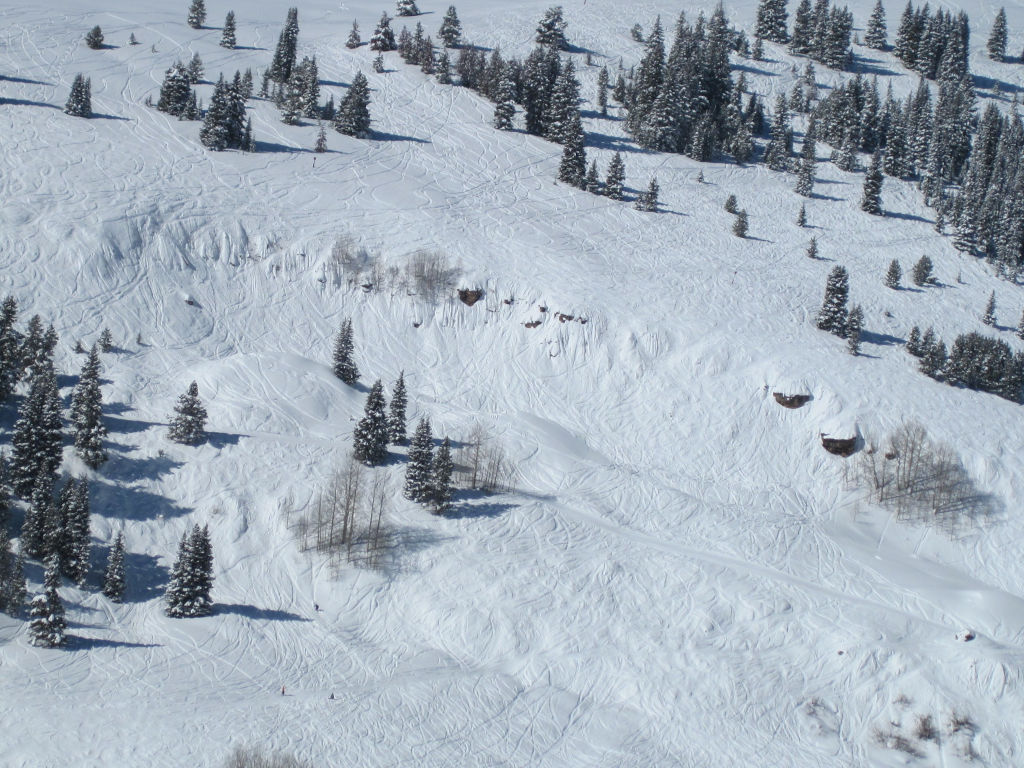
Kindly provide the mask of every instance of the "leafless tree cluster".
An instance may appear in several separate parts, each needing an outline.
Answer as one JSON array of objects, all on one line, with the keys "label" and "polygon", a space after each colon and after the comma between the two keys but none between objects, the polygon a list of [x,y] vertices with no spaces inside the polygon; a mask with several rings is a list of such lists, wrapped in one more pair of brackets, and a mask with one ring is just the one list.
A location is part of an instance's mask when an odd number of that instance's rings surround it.
[{"label": "leafless tree cluster", "polygon": [[353,238],[346,235],[338,237],[332,247],[329,270],[335,285],[359,286],[368,291],[398,291],[417,296],[430,303],[434,303],[454,290],[461,272],[459,267],[451,263],[445,254],[435,251],[420,250],[413,254],[403,268],[386,264],[375,254],[357,244]]},{"label": "leafless tree cluster", "polygon": [[515,491],[516,473],[515,468],[500,442],[480,423],[476,423],[462,443],[455,460],[455,481],[460,486],[489,493],[511,492]]},{"label": "leafless tree cluster", "polygon": [[980,518],[988,517],[996,512],[996,501],[991,495],[980,491],[955,452],[950,446],[933,442],[923,427],[916,423],[905,423],[891,435],[885,448],[870,446],[861,453],[858,469],[861,482],[870,490],[874,501],[896,512],[899,519],[937,524],[951,535],[955,535],[965,526]]},{"label": "leafless tree cluster", "polygon": [[293,756],[281,753],[267,753],[255,747],[236,747],[225,763],[225,768],[306,768],[306,764],[300,761]]},{"label": "leafless tree cluster", "polygon": [[309,510],[298,516],[294,522],[294,528],[302,549],[327,555],[332,565],[337,566],[343,561],[372,568],[379,567],[392,539],[386,520],[390,496],[386,475],[381,472],[375,472],[349,456],[314,499]]},{"label": "leafless tree cluster", "polygon": [[446,256],[440,252],[420,250],[411,256],[405,268],[410,290],[429,303],[435,303],[438,299],[454,290],[461,270],[450,262]]}]

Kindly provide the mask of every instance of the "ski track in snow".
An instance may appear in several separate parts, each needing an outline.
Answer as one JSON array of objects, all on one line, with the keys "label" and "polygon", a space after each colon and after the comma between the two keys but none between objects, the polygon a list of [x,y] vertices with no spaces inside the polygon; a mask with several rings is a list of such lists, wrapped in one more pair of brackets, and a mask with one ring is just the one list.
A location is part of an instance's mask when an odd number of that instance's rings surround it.
[{"label": "ski track in snow", "polygon": [[[300,5],[300,55],[317,54],[325,99],[361,69],[370,80],[375,137],[356,141],[329,130],[327,155],[312,155],[316,126],[284,127],[271,103],[249,102],[260,154],[208,153],[197,142],[198,127],[144,107],[174,60],[200,52],[206,71],[198,95],[207,101],[218,73],[268,65],[284,9],[258,2],[238,15],[240,50],[219,49],[221,6],[198,32],[184,25],[184,10],[116,0],[88,8],[62,0],[53,8],[0,8],[0,147],[0,290],[57,325],[61,372],[78,372],[73,346],[110,327],[121,351],[103,357],[112,459],[93,479],[95,566],[116,531],[125,530],[133,566],[128,602],[115,606],[95,592],[64,588],[74,642],[65,652],[29,647],[22,623],[0,617],[0,712],[7,765],[148,765],[219,765],[235,743],[287,750],[315,764],[385,766],[900,765],[900,754],[878,747],[874,731],[898,719],[909,734],[915,714],[968,713],[980,727],[974,743],[983,765],[1011,765],[1024,747],[1012,714],[1021,708],[1024,607],[1019,591],[1024,534],[1015,510],[1022,486],[1020,405],[934,383],[914,371],[900,344],[867,343],[860,359],[812,327],[826,273],[841,260],[873,333],[900,339],[914,323],[946,337],[978,328],[977,312],[995,288],[1003,326],[1019,317],[1020,293],[937,235],[914,187],[885,180],[885,225],[858,211],[861,177],[819,162],[816,198],[806,202],[812,229],[798,229],[791,177],[765,170],[632,150],[613,103],[609,119],[585,118],[586,131],[623,150],[631,195],[657,173],[665,212],[657,216],[556,184],[559,147],[522,133],[491,129],[491,105],[465,89],[440,85],[388,53],[384,75],[371,72],[372,51],[341,46],[354,17],[368,40],[382,8],[362,3]],[[384,570],[333,569],[296,549],[283,509],[304,509],[345,453],[370,382],[392,383],[402,369],[410,389],[410,422],[428,414],[438,435],[462,436],[479,420],[501,439],[520,472],[516,494],[461,501],[460,515],[438,520],[400,498],[401,460],[389,464],[398,549]],[[821,451],[818,434],[840,419],[875,442],[905,419],[922,420],[934,437],[955,445],[977,478],[1006,502],[1005,514],[958,540],[893,522],[851,499],[840,460]],[[344,234],[399,268],[416,249],[443,251],[460,270],[460,285],[485,288],[484,301],[470,309],[451,297],[431,303],[396,284],[366,294],[330,261],[331,244]],[[642,52],[627,30],[658,15],[670,31],[679,7],[591,0],[565,6],[571,40],[611,67],[635,64]],[[210,522],[216,558],[216,616],[185,622],[164,617],[159,599],[178,537],[192,522]],[[547,2],[507,7],[476,0],[458,8],[467,40],[523,57]],[[193,449],[167,443],[163,433],[174,399],[195,378],[210,412],[211,443]],[[945,287],[894,293],[881,286],[885,265],[896,254],[905,269],[927,251]],[[341,318],[354,318],[362,390],[342,386],[326,363]],[[794,82],[785,52],[772,45],[748,80],[769,105]],[[1016,64],[994,65],[981,53],[995,6],[972,5],[972,70],[1017,84]],[[74,120],[59,113],[77,71],[92,77],[94,121]],[[722,203],[733,192],[751,215],[751,240],[736,240]],[[815,398],[798,412],[779,409],[770,393],[803,381]],[[926,748],[925,764],[966,765],[951,737]],[[917,84],[888,54],[870,53],[891,70],[898,95]],[[583,99],[592,99],[598,71],[574,53]],[[747,0],[726,8],[733,22],[751,30],[756,4]],[[98,22],[111,48],[89,52],[80,37]],[[423,6],[425,31],[434,34],[444,8]],[[1009,5],[1012,51],[1024,9]],[[802,255],[813,234],[825,259],[813,263]],[[613,150],[588,147],[603,173]],[[858,0],[852,8],[861,27],[872,5]],[[953,640],[967,626],[980,633],[968,646]],[[838,74],[817,66],[820,83],[837,84]],[[887,7],[891,40],[902,8]]]}]

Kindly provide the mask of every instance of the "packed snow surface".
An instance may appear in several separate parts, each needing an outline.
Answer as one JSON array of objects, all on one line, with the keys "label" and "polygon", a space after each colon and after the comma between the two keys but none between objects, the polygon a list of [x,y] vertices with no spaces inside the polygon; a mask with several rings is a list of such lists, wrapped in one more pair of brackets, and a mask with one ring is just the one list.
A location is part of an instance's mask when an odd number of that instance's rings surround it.
[{"label": "packed snow surface", "polygon": [[[803,230],[790,175],[639,150],[625,133],[617,105],[602,119],[592,103],[599,65],[630,68],[643,53],[628,31],[660,15],[669,35],[680,10],[692,21],[704,6],[586,0],[563,3],[581,87],[588,154],[603,171],[615,150],[624,154],[630,198],[657,175],[663,211],[657,215],[555,183],[561,148],[521,131],[494,131],[491,104],[469,90],[440,84],[389,52],[379,75],[368,47],[343,47],[354,18],[366,41],[387,5],[306,0],[299,7],[299,56],[316,54],[325,95],[339,99],[360,69],[372,85],[373,137],[363,141],[328,131],[329,153],[313,155],[317,125],[285,126],[269,101],[249,102],[259,153],[209,152],[198,143],[198,122],[180,122],[152,108],[167,67],[199,52],[207,71],[198,93],[208,103],[217,74],[268,66],[288,4],[261,0],[236,7],[239,49],[218,47],[227,3],[209,0],[206,28],[186,26],[186,1],[62,0],[35,5],[16,0],[0,7],[0,291],[56,325],[65,395],[84,359],[72,349],[110,327],[117,349],[102,358],[111,461],[92,474],[67,449],[65,470],[91,477],[95,572],[118,530],[126,534],[129,589],[123,606],[65,584],[71,646],[61,651],[30,647],[23,621],[0,617],[0,763],[6,766],[219,766],[236,744],[284,750],[317,766],[899,766],[912,759],[897,737],[921,753],[916,764],[1011,766],[1024,762],[1023,409],[995,396],[952,388],[923,377],[901,345],[911,325],[933,326],[942,338],[983,329],[1012,344],[1024,296],[937,233],[915,187],[885,179],[882,219],[859,211],[862,177],[822,161]],[[441,519],[400,497],[404,448],[389,466],[395,546],[381,569],[331,566],[299,548],[289,527],[343,460],[370,384],[405,371],[412,421],[428,415],[436,435],[461,440],[479,422],[499,440],[519,471],[514,493],[460,496],[453,514]],[[953,445],[980,486],[1001,504],[956,534],[896,521],[853,487],[854,462],[823,451],[820,433],[878,444],[905,420],[922,422],[933,439]],[[161,597],[178,539],[194,522],[210,524],[216,561],[213,617],[178,621],[164,616]],[[547,0],[513,3],[465,0],[456,6],[468,41],[525,57]],[[851,271],[851,298],[865,307],[863,355],[813,326],[828,271],[841,262]],[[419,249],[441,254],[484,299],[471,308],[447,293],[432,301],[393,278]],[[1020,64],[989,62],[983,46],[997,8],[970,4],[972,68],[1005,110],[1020,81]],[[193,379],[210,413],[208,443],[190,448],[166,440],[167,414]],[[769,43],[764,63],[735,59],[768,106],[804,65]],[[332,338],[344,317],[353,318],[361,383],[349,389],[330,372]],[[894,256],[906,271],[924,253],[935,261],[939,286],[892,292],[881,279]],[[917,82],[892,55],[854,47],[864,70],[905,95]],[[378,268],[354,281],[331,257],[339,237],[368,249]],[[76,72],[91,77],[94,120],[67,117],[61,110]],[[735,238],[723,202],[731,192],[750,215],[750,239]],[[422,2],[420,18],[394,20],[436,35],[446,6]],[[1011,52],[1024,44],[1024,6],[1008,3]],[[751,32],[756,4],[743,0],[726,6],[731,22]],[[984,329],[979,318],[990,291],[997,291],[999,327]],[[803,409],[780,408],[773,392],[812,395]],[[109,47],[90,51],[81,38],[98,23]],[[916,719],[931,715],[939,738],[916,738]],[[861,35],[873,2],[852,3]],[[886,4],[891,43],[903,5]],[[9,444],[13,408],[5,409],[0,439]],[[818,66],[819,82],[837,84],[841,75]],[[813,234],[823,260],[803,256]],[[31,565],[30,590],[39,590],[41,568]]]}]

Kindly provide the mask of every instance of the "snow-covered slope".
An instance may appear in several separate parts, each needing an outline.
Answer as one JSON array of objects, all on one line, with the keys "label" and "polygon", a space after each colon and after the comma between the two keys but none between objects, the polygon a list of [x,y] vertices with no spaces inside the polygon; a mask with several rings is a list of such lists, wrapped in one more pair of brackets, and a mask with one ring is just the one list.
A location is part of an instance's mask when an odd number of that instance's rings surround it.
[{"label": "snow-covered slope", "polygon": [[[370,79],[375,138],[358,141],[330,132],[328,155],[312,154],[317,126],[285,127],[269,102],[249,102],[259,153],[209,153],[198,144],[198,123],[179,122],[146,106],[172,62],[200,53],[208,78],[267,66],[288,4],[261,0],[236,9],[240,50],[217,47],[226,4],[208,3],[208,29],[187,28],[184,3],[58,0],[41,8],[19,2],[0,9],[0,290],[56,324],[62,372],[78,373],[74,344],[110,327],[119,350],[103,357],[112,460],[91,474],[67,451],[66,470],[91,476],[96,567],[117,530],[126,532],[130,599],[116,606],[92,590],[63,589],[75,640],[61,652],[30,647],[22,622],[0,617],[0,763],[7,765],[219,765],[235,743],[287,750],[314,764],[384,766],[803,766],[902,765],[909,755],[879,744],[877,732],[905,734],[929,765],[1020,763],[1024,634],[1021,407],[993,396],[950,388],[921,376],[900,343],[914,323],[947,337],[977,329],[988,292],[998,291],[1000,338],[1012,343],[1024,296],[937,234],[914,186],[885,180],[883,220],[858,210],[862,178],[821,162],[807,230],[794,224],[800,202],[787,175],[639,150],[626,136],[615,107],[607,120],[585,111],[589,155],[603,168],[621,150],[634,194],[656,173],[665,211],[656,215],[555,183],[560,148],[532,136],[490,128],[492,105],[467,90],[439,84],[388,53],[386,73],[371,72],[372,52],[342,46],[354,18],[367,39],[384,6],[310,1],[300,5],[300,56],[316,54],[324,89],[338,100],[359,69]],[[400,498],[401,462],[390,464],[396,549],[385,570],[333,569],[297,549],[286,512],[305,508],[345,454],[369,384],[405,370],[412,417],[430,416],[436,434],[464,437],[478,421],[499,436],[520,472],[515,494],[462,498],[451,518],[437,518]],[[938,531],[898,524],[850,491],[848,461],[822,451],[819,433],[856,429],[870,443],[911,419],[956,448],[980,485],[1003,501],[1000,513],[951,540]],[[590,0],[565,4],[577,61],[584,97],[592,100],[599,64],[631,66],[642,52],[628,28],[701,8]],[[330,255],[344,236],[369,249],[385,274],[425,248],[460,266],[459,285],[486,290],[473,308],[450,296],[431,304],[394,281],[371,293],[349,283]],[[210,523],[216,560],[216,616],[186,621],[164,617],[160,598],[178,538],[193,522]],[[547,2],[504,4],[475,0],[457,5],[468,40],[525,56]],[[828,271],[845,264],[869,331],[861,357],[813,326]],[[196,449],[168,443],[165,424],[174,400],[194,378],[209,409],[211,441]],[[328,364],[333,336],[343,317],[353,318],[362,383],[353,390],[333,378]],[[982,48],[995,9],[971,4],[973,70],[1016,88],[1019,65],[988,62]],[[942,286],[894,293],[881,280],[891,258],[910,264],[929,254]],[[792,88],[792,59],[769,44],[767,61],[746,72],[751,87],[769,96]],[[94,120],[71,119],[60,112],[76,72],[92,77]],[[905,93],[917,84],[893,58],[857,47]],[[732,192],[751,216],[750,239],[735,238],[723,202]],[[802,389],[814,397],[802,410],[780,409],[771,393]],[[938,743],[913,739],[916,717],[931,714],[941,729]],[[750,30],[755,6],[748,0],[726,8],[733,23]],[[92,52],[80,39],[96,23],[114,48]],[[422,4],[420,22],[434,35],[446,7]],[[1024,8],[1010,5],[1011,50],[1019,50]],[[953,712],[972,719],[976,733],[946,727]],[[852,9],[861,28],[872,4],[857,0]],[[813,234],[825,260],[803,256]],[[903,7],[888,6],[891,36]],[[970,644],[954,638],[965,627],[979,634]],[[10,408],[0,438],[9,443]]]}]

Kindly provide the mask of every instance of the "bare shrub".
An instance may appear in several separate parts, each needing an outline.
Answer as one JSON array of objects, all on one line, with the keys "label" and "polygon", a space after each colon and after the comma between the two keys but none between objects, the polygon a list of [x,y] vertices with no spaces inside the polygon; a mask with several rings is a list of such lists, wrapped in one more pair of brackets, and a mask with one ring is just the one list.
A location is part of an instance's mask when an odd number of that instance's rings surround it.
[{"label": "bare shrub", "polygon": [[875,728],[873,734],[875,741],[882,746],[888,749],[899,751],[917,758],[923,757],[923,754],[912,741],[901,734],[896,730],[891,728],[887,730]]},{"label": "bare shrub", "polygon": [[445,294],[450,293],[455,287],[462,269],[450,263],[445,255],[439,252],[421,250],[414,253],[406,266],[406,272],[410,288],[414,293],[430,303],[434,303]]},{"label": "bare shrub", "polygon": [[295,519],[293,529],[302,549],[327,555],[331,563],[336,566],[342,561],[373,568],[379,567],[389,547],[391,536],[385,520],[390,496],[386,475],[372,471],[349,455],[323,488],[317,493],[308,511]]},{"label": "bare shrub", "polygon": [[931,715],[917,715],[914,734],[917,739],[924,741],[931,741],[938,742],[939,734],[938,730],[935,724],[934,719]]},{"label": "bare shrub", "polygon": [[350,287],[360,283],[364,274],[372,270],[376,264],[376,260],[366,248],[357,245],[351,237],[346,235],[337,238],[332,248],[331,255],[331,264],[337,276],[344,276]]},{"label": "bare shrub", "polygon": [[224,768],[306,768],[307,764],[300,761],[293,756],[282,753],[268,753],[256,747],[236,747],[224,764]]},{"label": "bare shrub", "polygon": [[463,441],[456,457],[454,478],[457,484],[470,489],[480,490],[486,493],[511,492],[515,490],[516,471],[503,446],[480,422],[474,424],[469,433]]},{"label": "bare shrub", "polygon": [[954,536],[963,526],[996,513],[997,499],[978,488],[954,450],[947,445],[933,442],[921,424],[911,422],[904,424],[890,436],[886,448],[871,447],[861,453],[858,468],[859,479],[869,490],[874,501],[894,511],[899,519],[935,523]]}]

